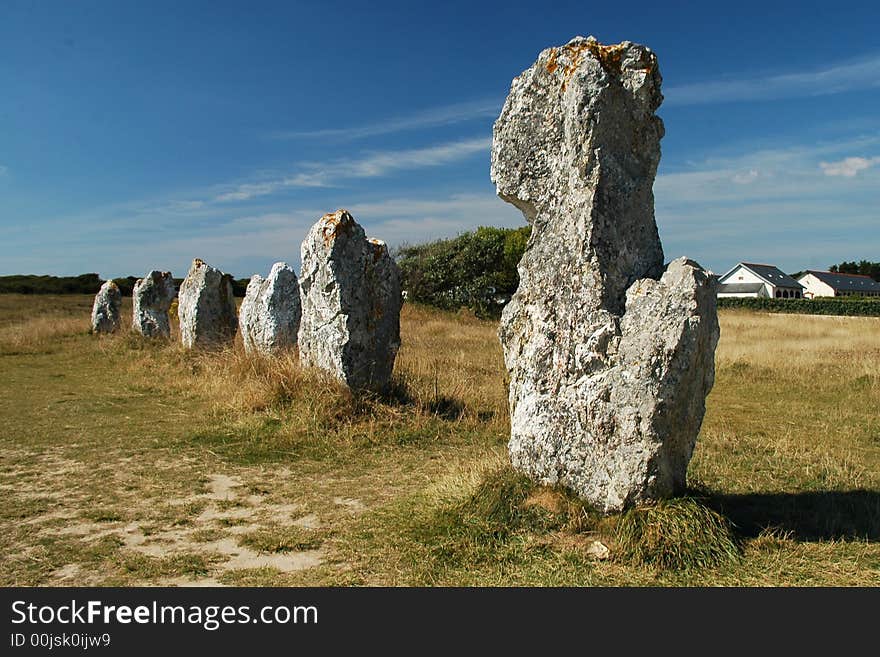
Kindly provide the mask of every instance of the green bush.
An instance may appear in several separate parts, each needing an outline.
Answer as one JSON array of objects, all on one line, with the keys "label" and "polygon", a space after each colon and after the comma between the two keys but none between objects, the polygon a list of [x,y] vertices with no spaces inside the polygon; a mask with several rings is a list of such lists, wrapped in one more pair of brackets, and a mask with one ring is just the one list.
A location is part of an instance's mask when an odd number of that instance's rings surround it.
[{"label": "green bush", "polygon": [[247,287],[250,281],[250,278],[234,279],[231,280],[233,288],[233,295],[236,297],[245,297]]},{"label": "green bush", "polygon": [[480,227],[476,231],[464,233],[453,239],[439,240],[422,245],[401,247],[396,257],[402,273],[402,284],[410,300],[449,310],[468,307],[481,317],[497,317],[518,286],[517,265],[525,249],[530,233],[530,227],[511,229]]},{"label": "green bush", "polygon": [[744,298],[718,298],[718,308],[730,308],[759,310],[774,313],[788,313],[822,315],[865,316],[880,316],[880,299],[859,297],[838,297],[834,298],[798,299]]},{"label": "green bush", "polygon": [[120,291],[123,297],[128,297],[132,295],[133,291],[133,287],[137,280],[137,277],[131,276],[113,279]]}]

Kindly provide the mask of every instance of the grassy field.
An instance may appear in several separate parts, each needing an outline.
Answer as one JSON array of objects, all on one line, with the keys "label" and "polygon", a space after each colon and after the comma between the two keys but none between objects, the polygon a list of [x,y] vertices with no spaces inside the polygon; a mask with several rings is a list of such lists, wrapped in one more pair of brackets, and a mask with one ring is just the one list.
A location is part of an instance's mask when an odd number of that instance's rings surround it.
[{"label": "grassy field", "polygon": [[562,491],[534,486],[506,468],[507,413],[504,371],[493,322],[411,306],[404,308],[395,393],[386,399],[355,399],[330,380],[298,368],[294,356],[271,361],[243,356],[240,346],[215,355],[186,352],[173,343],[143,341],[128,334],[100,338],[87,333],[91,298],[0,295],[0,532],[2,585],[729,585],[880,585],[880,319],[772,315],[723,311],[716,383],[689,474],[692,496],[609,518],[599,518]]}]

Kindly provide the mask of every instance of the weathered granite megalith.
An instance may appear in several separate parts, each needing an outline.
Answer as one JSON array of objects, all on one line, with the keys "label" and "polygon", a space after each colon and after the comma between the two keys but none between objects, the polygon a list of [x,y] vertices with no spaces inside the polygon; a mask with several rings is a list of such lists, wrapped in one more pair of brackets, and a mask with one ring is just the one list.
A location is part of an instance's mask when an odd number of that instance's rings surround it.
[{"label": "weathered granite megalith", "polygon": [[245,351],[269,355],[296,346],[301,314],[300,291],[296,274],[285,262],[274,263],[267,279],[255,274],[251,279],[240,309],[239,320]]},{"label": "weathered granite megalith", "polygon": [[302,315],[298,338],[301,363],[329,371],[353,389],[365,389],[380,392],[387,391],[400,342],[399,320],[402,301],[399,270],[383,241],[366,238],[364,230],[345,209],[323,216],[311,229],[301,247],[302,266],[300,284]]},{"label": "weathered granite megalith", "polygon": [[146,337],[161,337],[170,338],[170,330],[169,311],[176,294],[176,287],[171,273],[155,270],[151,270],[144,279],[138,279],[133,288],[133,316],[132,325],[134,330]]},{"label": "weathered granite megalith", "polygon": [[238,326],[237,310],[234,297],[231,277],[197,258],[193,262],[187,275],[180,287],[178,295],[178,314],[180,322],[181,342],[186,348],[218,348],[229,345],[234,339]]},{"label": "weathered granite megalith", "polygon": [[520,208],[533,230],[519,268],[520,286],[503,313],[499,334],[510,379],[511,437],[508,448],[514,467],[540,483],[565,485],[600,510],[610,513],[641,502],[673,495],[685,488],[687,468],[705,411],[705,398],[714,382],[714,352],[719,335],[713,282],[695,262],[682,258],[663,268],[663,253],[654,216],[652,187],[659,160],[663,123],[654,113],[662,101],[661,78],[655,55],[646,47],[628,42],[604,47],[592,38],[577,37],[565,46],[543,50],[535,64],[515,79],[494,130],[491,175],[500,197]]},{"label": "weathered granite megalith", "polygon": [[111,279],[103,283],[94,300],[91,315],[91,332],[96,333],[111,333],[116,331],[120,324],[121,292],[118,287]]}]

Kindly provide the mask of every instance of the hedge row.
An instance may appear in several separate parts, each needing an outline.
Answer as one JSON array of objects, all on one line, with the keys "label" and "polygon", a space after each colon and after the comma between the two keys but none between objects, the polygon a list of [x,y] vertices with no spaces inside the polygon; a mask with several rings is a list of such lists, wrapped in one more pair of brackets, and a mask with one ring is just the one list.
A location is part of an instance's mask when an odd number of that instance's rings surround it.
[{"label": "hedge row", "polygon": [[96,294],[103,282],[97,273],[89,273],[76,276],[59,277],[44,275],[16,275],[0,277],[0,293],[37,294]]},{"label": "hedge row", "polygon": [[[29,275],[0,276],[0,293],[31,294],[96,294],[104,282],[96,272],[77,276],[64,277]],[[137,278],[133,276],[113,279],[119,288],[123,296],[131,296]],[[233,292],[236,297],[244,297],[250,279],[232,279]],[[183,280],[182,278],[174,278],[175,284],[179,287]]]},{"label": "hedge row", "polygon": [[822,315],[864,316],[880,317],[880,298],[876,299],[851,298],[786,299],[754,298],[718,298],[718,308],[733,308],[759,310],[774,313],[788,313]]}]

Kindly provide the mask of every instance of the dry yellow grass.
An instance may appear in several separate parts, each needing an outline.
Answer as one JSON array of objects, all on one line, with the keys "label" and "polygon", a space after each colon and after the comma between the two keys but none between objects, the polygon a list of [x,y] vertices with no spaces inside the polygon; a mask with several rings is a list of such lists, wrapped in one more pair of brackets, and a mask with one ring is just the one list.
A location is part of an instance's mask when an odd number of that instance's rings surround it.
[{"label": "dry yellow grass", "polygon": [[38,316],[20,324],[12,324],[0,327],[0,349],[4,354],[32,353],[41,352],[57,348],[59,342],[68,336],[89,332],[89,321],[78,318],[57,318],[49,316]]},{"label": "dry yellow grass", "polygon": [[785,372],[807,373],[823,366],[840,367],[845,374],[856,377],[863,375],[876,378],[880,373],[880,319],[872,317],[852,317],[792,315],[731,311],[723,311],[721,315],[723,336],[716,353],[716,365],[722,369],[744,363]]},{"label": "dry yellow grass", "polygon": [[[455,321],[450,321],[450,314],[409,304],[404,310],[402,319],[405,335],[395,366],[395,378],[399,394],[405,394],[408,402],[427,412],[437,412],[455,415],[480,414],[485,421],[489,416],[502,422],[506,420],[506,391],[501,352],[494,325],[464,313],[455,316]],[[198,389],[217,411],[261,411],[293,398],[328,399],[328,406],[351,404],[349,393],[332,380],[318,372],[301,369],[295,349],[271,358],[245,353],[239,336],[232,347],[216,352],[189,352],[174,341],[155,343],[164,356],[157,358],[157,349],[137,351],[128,366],[132,374],[145,373],[164,380],[177,389]],[[124,334],[105,341],[105,348],[129,350],[142,340]]]},{"label": "dry yellow grass", "polygon": [[[485,545],[471,544],[469,561],[442,537],[451,527],[438,523],[504,465],[508,428],[505,374],[494,323],[409,305],[404,308],[395,392],[388,398],[356,398],[326,376],[300,368],[295,352],[273,359],[245,355],[240,344],[216,353],[190,353],[173,341],[146,341],[124,330],[115,336],[88,336],[89,298],[0,297],[0,410],[6,427],[0,442],[0,547],[8,556],[0,569],[3,584],[115,584],[211,582],[255,584],[880,584],[880,369],[880,319],[722,313],[716,384],[689,475],[733,521],[743,542],[743,558],[736,566],[672,573],[610,561],[595,563],[584,554],[585,542],[537,534],[528,528]],[[291,536],[312,524],[320,528],[320,565],[301,570],[235,569],[218,549],[240,535]],[[211,495],[211,486],[228,479],[233,487],[223,500]],[[122,325],[130,323],[130,308],[125,304]]]}]

